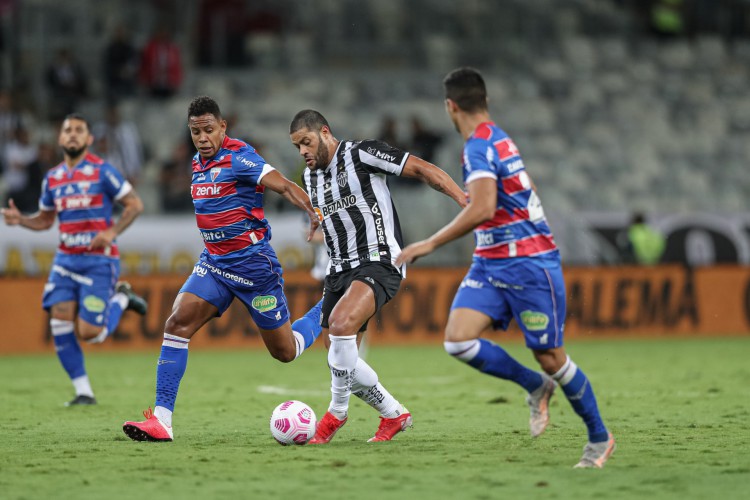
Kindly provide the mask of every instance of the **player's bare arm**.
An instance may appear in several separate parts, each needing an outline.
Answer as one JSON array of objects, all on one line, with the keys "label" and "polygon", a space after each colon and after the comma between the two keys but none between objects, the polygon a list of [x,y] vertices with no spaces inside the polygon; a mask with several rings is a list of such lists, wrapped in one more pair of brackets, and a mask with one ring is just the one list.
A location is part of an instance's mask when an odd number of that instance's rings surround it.
[{"label": "player's bare arm", "polygon": [[497,193],[497,185],[495,179],[487,178],[479,178],[468,184],[470,202],[453,220],[430,237],[410,245],[403,249],[395,263],[400,266],[405,263],[411,263],[421,256],[427,255],[441,246],[470,232],[479,225],[493,217],[496,209]]},{"label": "player's bare arm", "polygon": [[450,197],[462,208],[467,205],[466,198],[463,191],[453,180],[447,173],[435,165],[415,156],[410,155],[404,166],[401,176],[415,178],[427,184],[433,189]]},{"label": "player's bare arm", "polygon": [[13,199],[9,199],[9,208],[0,209],[2,213],[5,223],[9,226],[21,225],[23,227],[36,231],[40,231],[47,230],[52,227],[55,221],[56,215],[56,211],[40,211],[29,216],[25,216],[19,211],[14,203]]},{"label": "player's bare arm", "polygon": [[260,183],[279,194],[294,205],[307,213],[310,219],[310,226],[306,241],[311,241],[312,236],[320,224],[318,217],[313,208],[307,194],[303,189],[276,170],[275,170],[263,176]]},{"label": "player's bare arm", "polygon": [[119,203],[123,205],[123,211],[115,224],[109,228],[98,233],[92,240],[88,248],[93,250],[110,246],[116,237],[132,224],[133,221],[142,213],[144,208],[141,200],[135,191],[131,190],[129,193],[119,200]]}]

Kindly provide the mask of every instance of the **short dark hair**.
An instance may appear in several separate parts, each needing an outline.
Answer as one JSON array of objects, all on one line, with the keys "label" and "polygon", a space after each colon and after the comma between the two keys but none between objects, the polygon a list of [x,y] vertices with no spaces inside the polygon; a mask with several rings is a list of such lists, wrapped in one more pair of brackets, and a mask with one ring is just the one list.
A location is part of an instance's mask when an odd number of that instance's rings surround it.
[{"label": "short dark hair", "polygon": [[72,119],[82,121],[84,122],[89,130],[91,129],[90,124],[86,117],[82,114],[78,112],[73,112],[68,114],[64,117],[63,122],[67,120],[71,120]]},{"label": "short dark hair", "polygon": [[290,124],[290,134],[291,134],[301,129],[306,128],[312,131],[320,131],[324,125],[330,129],[330,125],[324,116],[320,112],[310,109],[306,109],[297,113]]},{"label": "short dark hair", "polygon": [[208,96],[199,96],[194,98],[189,105],[188,110],[188,118],[193,117],[202,116],[206,114],[211,114],[218,120],[222,118],[221,112],[219,106],[215,100]]},{"label": "short dark hair", "polygon": [[473,112],[482,111],[487,109],[487,94],[484,80],[479,71],[470,67],[462,67],[452,71],[444,78],[443,83],[445,91],[445,97],[455,102],[461,110],[468,112]]}]

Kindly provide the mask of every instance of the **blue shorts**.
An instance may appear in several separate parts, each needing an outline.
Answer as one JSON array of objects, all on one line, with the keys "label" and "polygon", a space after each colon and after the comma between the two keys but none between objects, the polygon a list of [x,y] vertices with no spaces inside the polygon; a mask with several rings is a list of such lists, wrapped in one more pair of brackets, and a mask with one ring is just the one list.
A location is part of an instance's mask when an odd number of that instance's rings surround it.
[{"label": "blue shorts", "polygon": [[222,315],[228,308],[235,297],[245,305],[257,326],[265,330],[274,330],[289,321],[289,313],[283,287],[282,269],[272,248],[268,245],[264,250],[249,257],[242,266],[220,267],[204,253],[194,267],[193,271],[180,290],[180,293],[189,292],[219,308],[218,316]]},{"label": "blue shorts", "polygon": [[563,338],[566,308],[566,296],[562,270],[559,263],[529,258],[495,260],[475,258],[454,299],[451,309],[460,308],[468,308],[485,314],[491,318],[495,329],[506,329],[513,317],[523,332],[527,347],[536,350],[543,350],[563,346]]},{"label": "blue shorts", "polygon": [[93,325],[102,326],[106,324],[109,307],[109,301],[113,294],[120,271],[120,265],[119,260],[107,257],[94,256],[56,254],[44,291],[42,301],[44,309],[48,311],[54,305],[61,302],[72,301],[78,303],[78,317]]}]

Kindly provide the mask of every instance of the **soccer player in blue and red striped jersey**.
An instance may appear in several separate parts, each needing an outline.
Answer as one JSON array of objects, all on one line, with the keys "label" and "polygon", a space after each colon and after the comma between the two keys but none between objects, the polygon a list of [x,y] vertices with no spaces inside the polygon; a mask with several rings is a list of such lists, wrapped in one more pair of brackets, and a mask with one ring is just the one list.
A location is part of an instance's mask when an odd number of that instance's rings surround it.
[{"label": "soccer player in blue and red striped jersey", "polygon": [[[8,208],[1,210],[7,225],[19,225],[35,231],[48,230],[59,219],[60,241],[44,291],[43,307],[50,312],[50,326],[58,358],[74,385],[76,397],[66,405],[88,405],[96,403],[85,367],[83,353],[75,335],[76,325],[79,336],[90,343],[101,343],[115,330],[125,309],[131,309],[141,314],[146,314],[147,304],[142,298],[134,294],[129,284],[117,281],[120,272],[119,253],[115,238],[130,225],[143,210],[143,204],[133,188],[114,167],[87,151],[93,140],[88,123],[82,115],[71,114],[63,121],[58,141],[64,153],[64,161],[45,174],[38,212],[30,216],[21,215],[11,199]],[[116,222],[112,216],[114,203],[123,205],[123,211]]]},{"label": "soccer player in blue and red striped jersey", "polygon": [[185,372],[190,338],[209,320],[224,313],[234,299],[238,299],[246,306],[258,328],[268,350],[275,359],[284,362],[292,361],[314,342],[321,331],[321,314],[320,303],[291,325],[283,286],[282,269],[270,244],[271,228],[264,215],[263,195],[266,188],[271,189],[308,214],[310,221],[308,242],[320,223],[306,192],[266,162],[248,143],[226,136],[227,122],[222,117],[218,104],[211,97],[203,96],[194,98],[188,108],[188,125],[197,153],[192,162],[192,194],[198,227],[206,247],[178,295],[166,324],[163,343],[157,369],[155,409],[143,412],[147,420],[140,422],[124,422],[123,431],[136,441],[173,441],[172,415],[180,382]]},{"label": "soccer player in blue and red striped jersey", "polygon": [[[531,434],[535,438],[543,433],[549,421],[548,402],[558,384],[587,427],[588,439],[583,456],[576,466],[601,468],[615,448],[614,439],[602,421],[592,387],[583,371],[567,355],[563,346],[566,298],[560,256],[544,214],[542,206],[516,146],[508,135],[493,122],[489,114],[486,88],[481,74],[473,68],[460,68],[448,74],[444,81],[446,110],[458,132],[466,140],[463,155],[463,179],[469,195],[469,204],[449,223],[429,238],[406,247],[397,259],[397,264],[408,263],[473,230],[476,243],[473,262],[454,299],[446,328],[445,348],[448,353],[484,373],[515,382],[528,392]],[[514,317],[523,332],[526,342],[543,370],[542,374],[523,366],[499,346],[481,337],[482,332],[491,327],[505,329]]]}]

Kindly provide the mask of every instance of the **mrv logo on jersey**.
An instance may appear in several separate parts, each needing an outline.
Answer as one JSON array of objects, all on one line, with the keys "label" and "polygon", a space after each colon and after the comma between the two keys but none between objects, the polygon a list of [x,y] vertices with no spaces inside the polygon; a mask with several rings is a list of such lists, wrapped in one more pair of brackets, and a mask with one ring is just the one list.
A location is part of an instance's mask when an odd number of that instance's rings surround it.
[{"label": "mrv logo on jersey", "polygon": [[348,208],[356,205],[356,195],[350,195],[323,206],[319,208],[323,218],[325,218],[334,213]]},{"label": "mrv logo on jersey", "polygon": [[367,148],[367,152],[377,158],[385,160],[392,163],[396,161],[396,156],[392,155],[389,155],[373,148]]}]

